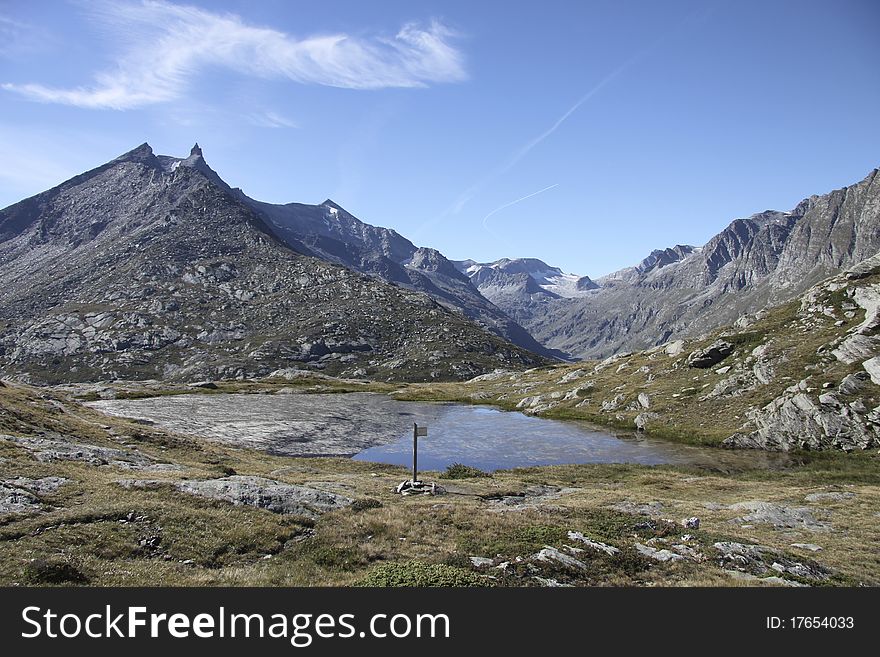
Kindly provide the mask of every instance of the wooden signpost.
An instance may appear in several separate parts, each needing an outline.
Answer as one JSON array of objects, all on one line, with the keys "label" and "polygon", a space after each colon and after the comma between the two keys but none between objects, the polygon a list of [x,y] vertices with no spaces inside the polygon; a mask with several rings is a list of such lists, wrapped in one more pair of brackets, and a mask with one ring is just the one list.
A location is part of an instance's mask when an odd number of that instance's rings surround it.
[{"label": "wooden signpost", "polygon": [[427,437],[427,426],[420,426],[416,423],[413,424],[413,454],[412,477],[413,484],[415,484],[418,480],[417,460],[418,452],[418,436]]},{"label": "wooden signpost", "polygon": [[428,433],[428,427],[413,423],[413,446],[412,479],[404,481],[396,487],[395,492],[402,495],[418,495],[423,494],[436,495],[445,492],[442,488],[435,483],[425,483],[418,480],[418,437],[427,437]]}]

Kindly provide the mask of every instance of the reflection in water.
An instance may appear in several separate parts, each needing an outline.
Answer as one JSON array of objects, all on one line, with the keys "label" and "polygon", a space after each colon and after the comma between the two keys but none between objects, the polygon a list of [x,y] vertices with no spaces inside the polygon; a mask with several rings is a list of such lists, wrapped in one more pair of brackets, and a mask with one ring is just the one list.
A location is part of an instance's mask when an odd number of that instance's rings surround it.
[{"label": "reflection in water", "polygon": [[[419,470],[441,470],[454,463],[461,463],[488,471],[529,466],[593,463],[684,464],[742,467],[749,461],[753,468],[756,460],[767,456],[751,452],[747,454],[679,445],[633,433],[612,434],[584,422],[551,420],[487,407],[444,404],[431,406],[432,416],[427,438],[419,438]],[[354,459],[410,466],[412,457],[412,431],[409,427],[396,442],[369,448],[356,455]]]}]

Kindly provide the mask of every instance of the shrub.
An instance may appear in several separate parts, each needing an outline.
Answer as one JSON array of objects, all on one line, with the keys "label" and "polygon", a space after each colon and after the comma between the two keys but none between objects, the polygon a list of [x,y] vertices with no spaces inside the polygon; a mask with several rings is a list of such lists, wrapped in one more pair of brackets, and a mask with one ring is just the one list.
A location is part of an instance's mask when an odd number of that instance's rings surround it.
[{"label": "shrub", "polygon": [[477,468],[459,463],[455,463],[447,467],[445,473],[441,474],[439,478],[446,479],[462,479],[471,478],[490,477],[490,474]]},{"label": "shrub", "polygon": [[491,580],[463,568],[446,564],[429,564],[417,561],[383,564],[374,569],[360,582],[360,586],[373,587],[480,587],[491,586]]},{"label": "shrub", "polygon": [[53,560],[35,559],[26,565],[24,571],[25,579],[34,584],[86,584],[89,580],[81,571],[74,566],[66,562]]}]

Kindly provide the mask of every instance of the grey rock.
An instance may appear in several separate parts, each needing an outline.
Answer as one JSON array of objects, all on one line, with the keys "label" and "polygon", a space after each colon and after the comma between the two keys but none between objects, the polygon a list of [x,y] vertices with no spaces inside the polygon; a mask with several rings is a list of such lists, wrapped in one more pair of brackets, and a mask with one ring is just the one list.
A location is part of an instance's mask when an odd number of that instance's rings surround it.
[{"label": "grey rock", "polygon": [[831,530],[830,524],[815,517],[815,510],[804,507],[791,507],[776,503],[760,501],[751,501],[734,504],[728,507],[732,511],[749,511],[749,513],[731,520],[732,524],[755,523],[769,524],[778,529],[799,529],[814,532]]},{"label": "grey rock", "polygon": [[636,427],[639,431],[644,431],[649,426],[650,422],[660,417],[660,415],[654,412],[644,412],[637,415],[634,419],[634,423]]},{"label": "grey rock", "polygon": [[[865,449],[880,445],[880,427],[869,415],[858,412],[849,406],[815,403],[808,394],[791,389],[761,409],[754,409],[746,413],[750,423],[743,428],[756,427],[751,432],[734,434],[723,441],[723,446],[787,451],[793,449],[840,449],[844,450]],[[830,402],[837,399],[829,395],[826,399]]]},{"label": "grey rock", "polygon": [[27,513],[41,510],[42,506],[39,497],[28,491],[20,487],[10,485],[4,482],[0,482],[0,514]]},{"label": "grey rock", "polygon": [[777,576],[768,576],[760,577],[752,574],[734,570],[723,570],[732,578],[741,581],[746,581],[751,583],[774,586],[797,587],[808,587],[809,585]]},{"label": "grey rock", "polygon": [[864,369],[870,376],[872,383],[880,385],[880,356],[864,361],[863,365]]},{"label": "grey rock", "polygon": [[199,381],[201,382],[195,382],[188,385],[192,388],[211,389],[216,389],[219,387],[212,381]]},{"label": "grey rock", "polygon": [[44,495],[53,493],[63,485],[69,481],[66,477],[49,476],[35,479],[26,477],[19,476],[17,477],[0,480],[7,485],[25,489],[38,495]]},{"label": "grey rock", "polygon": [[559,582],[556,578],[545,578],[538,576],[534,576],[531,578],[540,583],[542,586],[550,588],[568,588],[573,586],[572,584],[564,583]]},{"label": "grey rock", "polygon": [[473,566],[477,568],[481,568],[495,565],[494,564],[494,560],[489,558],[477,556],[470,556],[469,559]]},{"label": "grey rock", "polygon": [[229,502],[237,506],[242,505],[251,506],[282,514],[292,514],[315,518],[323,513],[348,506],[353,503],[353,499],[334,493],[285,483],[260,477],[235,475],[219,479],[180,481],[177,485],[178,490],[190,494]]},{"label": "grey rock", "polygon": [[648,410],[651,406],[651,399],[649,395],[645,393],[639,393],[637,398],[638,404],[643,408]]},{"label": "grey rock", "polygon": [[863,361],[872,357],[877,351],[879,342],[875,339],[864,335],[855,334],[846,337],[837,348],[833,349],[832,354],[841,362],[845,364],[850,364]]},{"label": "grey rock", "polygon": [[812,502],[841,501],[854,498],[855,494],[851,492],[820,492],[816,493],[812,493],[805,496],[805,501]]},{"label": "grey rock", "polygon": [[791,558],[772,548],[761,545],[732,542],[716,542],[714,546],[718,554],[719,565],[724,569],[738,571],[758,576],[776,573],[792,575],[801,578],[820,582],[829,579],[832,573],[829,569],[819,564],[807,563]]},{"label": "grey rock", "polygon": [[538,508],[565,495],[576,492],[580,489],[540,485],[528,486],[520,495],[489,496],[487,499],[490,505],[490,511],[519,511]]},{"label": "grey rock", "polygon": [[685,340],[676,340],[667,344],[664,349],[665,354],[671,357],[675,357],[681,354],[684,350],[685,344]]},{"label": "grey rock", "polygon": [[561,565],[573,570],[580,571],[584,571],[588,570],[588,566],[583,562],[551,546],[545,546],[538,553],[531,555],[530,560]]},{"label": "grey rock", "polygon": [[700,349],[693,352],[688,356],[687,363],[689,367],[698,368],[708,368],[717,364],[723,360],[734,351],[734,346],[729,342],[722,340],[717,340],[704,349]]},{"label": "grey rock", "polygon": [[569,531],[568,534],[569,539],[577,541],[595,550],[602,552],[610,556],[614,556],[620,553],[620,549],[601,542],[590,539],[580,532],[574,531]]},{"label": "grey rock", "polygon": [[691,517],[684,520],[682,524],[685,528],[689,529],[693,529],[695,530],[700,528],[700,519],[697,517]]},{"label": "grey rock", "polygon": [[838,388],[838,393],[845,395],[855,395],[862,391],[870,381],[870,375],[866,372],[856,372],[843,378]]},{"label": "grey rock", "polygon": [[0,480],[0,514],[14,514],[38,512],[43,510],[43,503],[39,496],[53,492],[68,480],[60,477],[47,477],[36,479],[21,477]]},{"label": "grey rock", "polygon": [[669,562],[680,561],[684,559],[684,556],[666,549],[659,549],[636,542],[634,545],[635,549],[642,555],[659,562]]},{"label": "grey rock", "polygon": [[792,543],[791,546],[792,547],[799,549],[815,552],[821,551],[823,548],[818,545],[810,543]]},{"label": "grey rock", "polygon": [[0,440],[5,440],[30,451],[37,460],[45,462],[60,461],[78,461],[98,466],[108,465],[124,469],[139,469],[154,468],[159,465],[150,458],[137,452],[103,447],[71,440],[59,434],[47,434],[40,436],[16,436],[0,435]]}]

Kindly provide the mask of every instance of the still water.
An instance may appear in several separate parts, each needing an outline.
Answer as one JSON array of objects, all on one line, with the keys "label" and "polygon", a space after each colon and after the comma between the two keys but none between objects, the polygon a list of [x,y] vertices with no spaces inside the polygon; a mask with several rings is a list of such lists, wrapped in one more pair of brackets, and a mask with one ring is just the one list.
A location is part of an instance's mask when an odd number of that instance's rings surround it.
[{"label": "still water", "polygon": [[348,456],[358,460],[404,465],[411,465],[413,422],[428,426],[428,436],[419,440],[419,470],[438,470],[458,462],[488,471],[543,465],[592,463],[691,464],[732,467],[769,465],[775,457],[764,453],[740,452],[684,446],[631,433],[612,433],[583,422],[550,420],[487,407],[444,403],[402,402],[374,392],[341,394],[228,394],[167,396],[132,400],[101,400],[88,405],[110,414],[132,418],[176,432],[193,434],[226,444],[259,449],[269,453],[296,456]]}]

